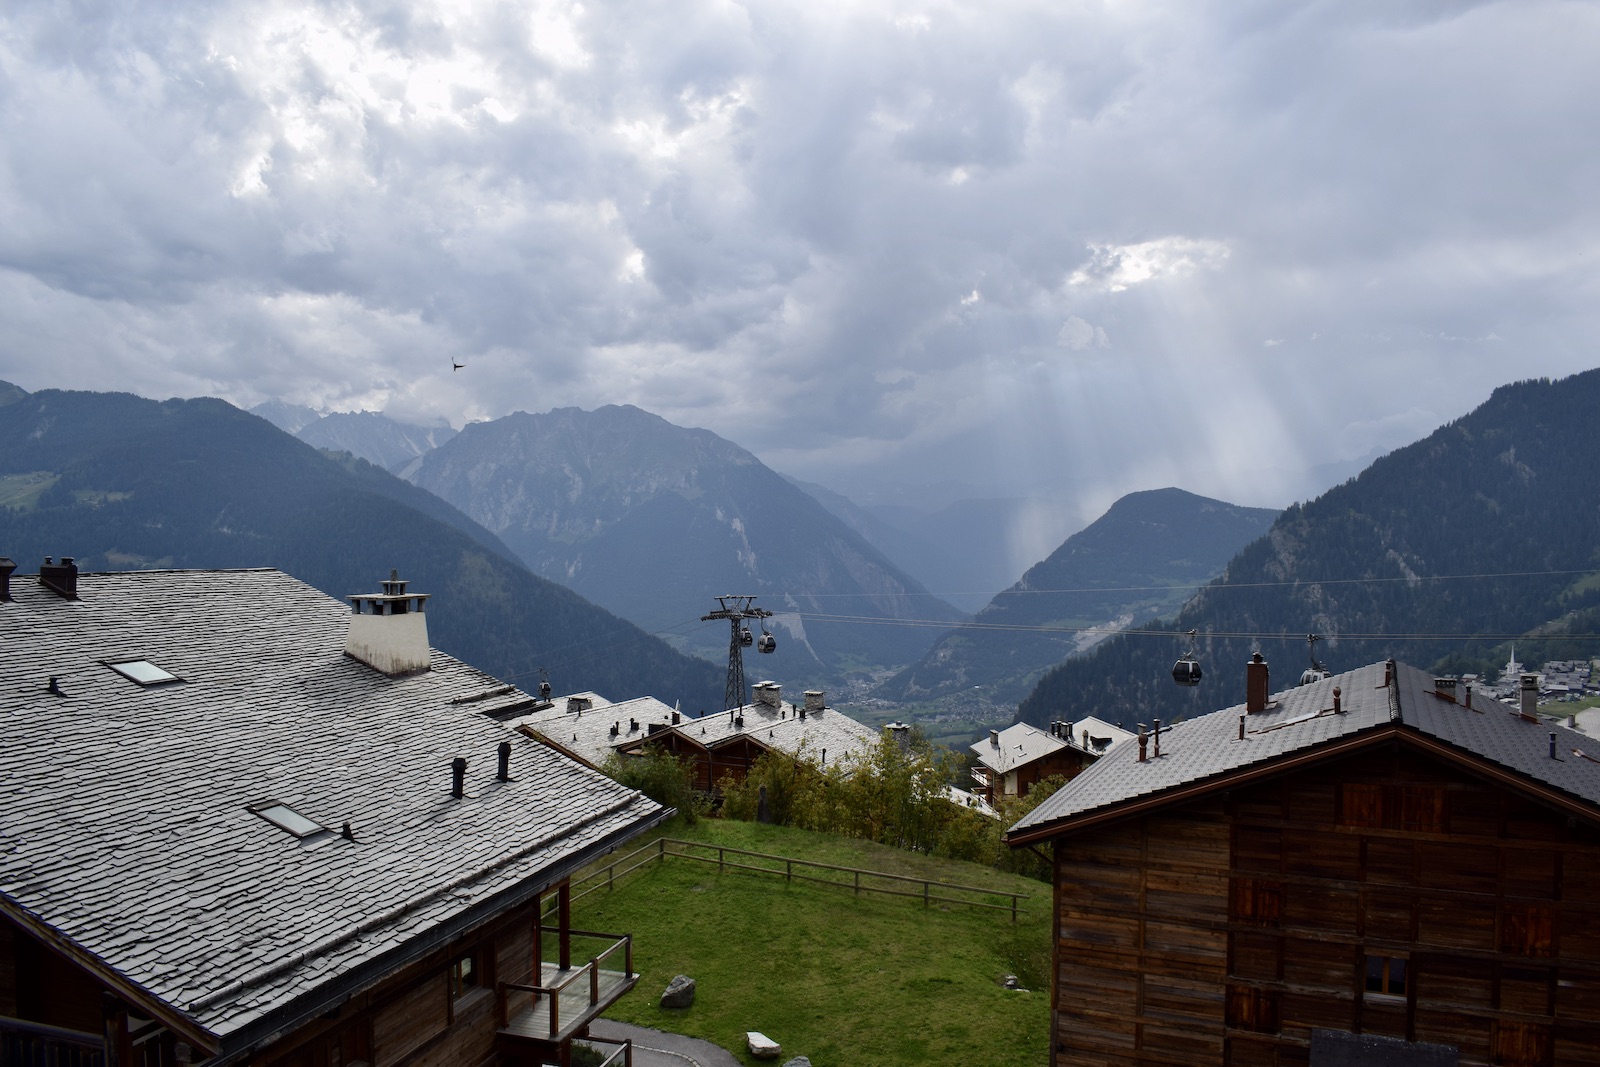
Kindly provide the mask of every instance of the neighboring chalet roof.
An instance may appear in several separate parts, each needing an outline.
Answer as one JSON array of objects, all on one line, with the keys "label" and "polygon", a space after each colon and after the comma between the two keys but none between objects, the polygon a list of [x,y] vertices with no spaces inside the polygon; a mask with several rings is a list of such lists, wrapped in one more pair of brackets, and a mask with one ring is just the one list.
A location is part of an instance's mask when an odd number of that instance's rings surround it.
[{"label": "neighboring chalet roof", "polygon": [[[618,746],[643,736],[651,723],[669,724],[674,709],[654,697],[641,697],[614,703],[591,691],[560,698],[532,712],[504,720],[506,726],[523,732],[533,731],[552,744],[596,768],[601,767]],[[614,725],[619,729],[614,737],[611,732]]]},{"label": "neighboring chalet roof", "polygon": [[[661,806],[481,714],[532,702],[526,694],[435,650],[426,672],[392,678],[343,653],[350,608],[276,570],[82,574],[72,601],[23,576],[11,579],[13,600],[0,608],[0,911],[72,957],[137,1005],[226,1062],[521,901],[661,818]],[[274,803],[324,829],[299,837],[255,811]],[[178,680],[142,686],[109,664],[145,660]],[[451,796],[451,760],[467,759],[466,796]],[[497,747],[510,741],[510,781],[496,781]]]},{"label": "neighboring chalet roof", "polygon": [[651,696],[613,703],[589,692],[574,697],[591,701],[591,706],[569,711],[570,698],[558,698],[546,708],[505,720],[508,727],[530,732],[598,767],[612,754],[634,752],[669,729],[694,744],[713,749],[747,739],[761,747],[822,760],[824,751],[828,762],[862,755],[878,742],[879,733],[834,709],[808,709],[783,701],[769,703],[758,700],[733,711],[713,712],[697,718],[679,712]]},{"label": "neighboring chalet roof", "polygon": [[[1150,743],[1148,760],[1140,763],[1138,744],[1118,745],[1010,829],[1006,840],[1017,846],[1282,771],[1302,761],[1331,757],[1396,737],[1596,819],[1600,817],[1600,745],[1585,734],[1546,722],[1524,720],[1517,711],[1490,699],[1476,700],[1473,710],[1436,693],[1433,677],[1408,665],[1394,663],[1390,682],[1384,684],[1388,665],[1379,663],[1273,695],[1267,710],[1245,716],[1246,739],[1238,740],[1243,704],[1162,728],[1159,758]],[[1333,713],[1333,688],[1341,689],[1341,714]],[[1556,758],[1550,758],[1550,734],[1556,735]]]},{"label": "neighboring chalet roof", "polygon": [[1016,723],[971,745],[970,749],[984,766],[996,773],[1005,774],[1059,751],[1073,746],[1045,731],[1026,723]]},{"label": "neighboring chalet roof", "polygon": [[1124,741],[1133,739],[1136,735],[1118,725],[1113,724],[1094,716],[1087,716],[1073,724],[1072,731],[1075,740],[1081,743],[1085,731],[1089,733],[1090,748],[1102,752]]},{"label": "neighboring chalet roof", "polygon": [[880,740],[878,732],[835,709],[807,710],[782,701],[775,705],[756,701],[735,710],[709,714],[696,719],[684,719],[674,730],[684,738],[711,749],[746,738],[765,748],[782,752],[792,757],[803,757],[826,763],[865,757]]},{"label": "neighboring chalet roof", "polygon": [[[1063,722],[1053,725],[1061,730],[1060,735],[1045,731],[1026,723],[1016,723],[971,745],[970,749],[984,766],[997,774],[1005,774],[1064,749],[1070,749],[1093,758],[1101,755],[1122,741],[1135,736],[1120,727],[1091,716],[1070,724]],[[1089,734],[1089,743],[1085,745],[1083,740],[1085,729]]]}]

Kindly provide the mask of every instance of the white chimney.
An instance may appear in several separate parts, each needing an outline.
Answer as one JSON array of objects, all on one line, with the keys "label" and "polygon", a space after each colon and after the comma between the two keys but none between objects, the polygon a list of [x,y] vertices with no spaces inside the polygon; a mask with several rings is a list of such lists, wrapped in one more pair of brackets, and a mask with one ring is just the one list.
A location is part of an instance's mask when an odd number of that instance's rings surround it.
[{"label": "white chimney", "polygon": [[777,682],[765,681],[756,684],[754,691],[756,702],[775,708],[781,704],[781,687]]},{"label": "white chimney", "polygon": [[408,675],[429,670],[431,665],[424,610],[429,594],[411,594],[406,591],[407,582],[400,580],[392,569],[390,579],[382,583],[384,593],[349,596],[353,608],[344,651],[348,655],[390,676]]},{"label": "white chimney", "polygon": [[804,707],[808,714],[814,715],[819,714],[825,710],[825,691],[809,690],[804,692]]}]

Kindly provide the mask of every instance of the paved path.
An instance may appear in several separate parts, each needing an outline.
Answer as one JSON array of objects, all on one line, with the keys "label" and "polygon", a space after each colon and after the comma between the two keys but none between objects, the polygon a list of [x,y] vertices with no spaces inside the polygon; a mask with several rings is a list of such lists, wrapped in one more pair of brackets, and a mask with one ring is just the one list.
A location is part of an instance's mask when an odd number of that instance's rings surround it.
[{"label": "paved path", "polygon": [[634,1042],[633,1067],[740,1067],[739,1062],[726,1050],[708,1041],[685,1037],[621,1022],[600,1018],[591,1022],[590,1031],[594,1036],[618,1040],[630,1039]]}]

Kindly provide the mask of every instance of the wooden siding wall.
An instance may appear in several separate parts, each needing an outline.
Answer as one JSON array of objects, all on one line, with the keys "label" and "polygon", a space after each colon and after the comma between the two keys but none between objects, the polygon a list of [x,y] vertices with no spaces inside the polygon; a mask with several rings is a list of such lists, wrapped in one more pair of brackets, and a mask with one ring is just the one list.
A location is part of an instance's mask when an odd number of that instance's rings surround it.
[{"label": "wooden siding wall", "polygon": [[75,964],[6,919],[0,917],[0,1015],[92,1034],[101,1034],[104,1024],[100,985]]},{"label": "wooden siding wall", "polygon": [[[1187,808],[1057,840],[1059,924],[1056,1029],[1057,1064],[1174,1064],[1307,1065],[1313,1027],[1456,1045],[1463,1065],[1600,1067],[1600,832],[1585,824],[1426,756],[1396,749],[1328,764]],[[1376,994],[1366,991],[1367,957],[1406,961],[1404,994]]]},{"label": "wooden siding wall", "polygon": [[[375,1067],[476,1067],[494,1059],[498,1018],[495,990],[496,982],[529,983],[535,973],[533,928],[539,917],[538,902],[534,900],[500,917],[494,924],[414,964],[379,987],[345,1005],[334,1018],[326,1018],[299,1031],[253,1057],[253,1067],[339,1067],[362,1059]],[[476,984],[452,998],[448,974],[453,963],[469,953],[475,958]],[[512,1013],[527,1004],[527,993],[511,998]]]},{"label": "wooden siding wall", "polygon": [[1079,1065],[1168,1064],[1180,1067],[1221,1062],[1223,1047],[1223,1004],[1228,950],[1228,824],[1221,803],[1207,803],[1057,840],[1058,930],[1055,1030],[1056,1063]]}]

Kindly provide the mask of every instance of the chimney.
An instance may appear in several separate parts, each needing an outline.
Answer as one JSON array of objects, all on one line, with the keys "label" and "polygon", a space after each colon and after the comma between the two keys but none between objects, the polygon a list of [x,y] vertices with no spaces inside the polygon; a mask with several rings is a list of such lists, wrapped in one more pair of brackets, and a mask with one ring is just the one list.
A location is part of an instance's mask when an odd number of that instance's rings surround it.
[{"label": "chimney", "polygon": [[910,725],[897,720],[885,725],[884,729],[895,741],[902,751],[908,750],[909,744]]},{"label": "chimney", "polygon": [[809,690],[804,692],[804,709],[812,715],[821,714],[825,709],[825,691]]},{"label": "chimney", "polygon": [[1248,713],[1255,713],[1267,710],[1269,699],[1269,668],[1261,653],[1255,652],[1247,664],[1247,697],[1246,704]]},{"label": "chimney", "polygon": [[570,714],[581,714],[581,711],[589,709],[592,705],[592,701],[588,698],[576,696],[569,696],[567,700],[567,712]]},{"label": "chimney", "polygon": [[1537,707],[1539,691],[1538,674],[1530,672],[1520,674],[1520,710],[1521,716],[1529,721],[1537,721]]},{"label": "chimney", "polygon": [[7,557],[0,557],[0,603],[11,601],[10,586],[10,578],[17,566],[13,560]]},{"label": "chimney", "polygon": [[680,724],[680,713],[676,710],[671,713],[671,723],[674,727]]},{"label": "chimney", "polygon": [[1436,695],[1448,700],[1453,703],[1457,703],[1457,679],[1445,677],[1436,677],[1434,681]]},{"label": "chimney", "polygon": [[55,563],[52,557],[47,556],[39,571],[39,577],[41,584],[66,600],[78,600],[77,583],[78,571],[73,557],[62,557],[60,564]]},{"label": "chimney", "polygon": [[999,731],[991,728],[989,741],[992,747],[999,747]]},{"label": "chimney", "polygon": [[430,654],[424,610],[428,594],[407,593],[407,582],[399,579],[397,571],[392,570],[390,578],[382,583],[383,593],[350,595],[352,610],[344,653],[393,678],[431,670]]},{"label": "chimney", "polygon": [[497,780],[504,782],[510,781],[510,769],[511,745],[509,741],[499,743],[497,752],[498,758]]},{"label": "chimney", "polygon": [[458,799],[464,797],[464,783],[467,764],[467,759],[460,757],[456,757],[451,764],[452,779],[451,796]]},{"label": "chimney", "polygon": [[778,683],[771,681],[763,681],[754,686],[756,702],[776,709],[781,704],[781,687]]}]

